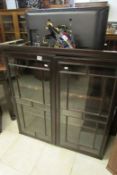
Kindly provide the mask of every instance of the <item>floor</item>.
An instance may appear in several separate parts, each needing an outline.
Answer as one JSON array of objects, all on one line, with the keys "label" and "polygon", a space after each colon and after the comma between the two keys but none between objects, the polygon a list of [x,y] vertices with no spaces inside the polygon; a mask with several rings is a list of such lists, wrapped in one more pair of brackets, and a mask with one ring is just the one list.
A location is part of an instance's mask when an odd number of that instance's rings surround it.
[{"label": "floor", "polygon": [[105,155],[103,160],[99,160],[85,155],[54,146],[32,138],[20,134],[19,135],[16,121],[11,121],[8,112],[4,111],[3,118],[3,131],[0,135],[0,175],[110,175],[110,173],[106,170],[106,166],[107,164],[111,146],[113,142],[114,138],[113,137],[109,143],[108,148]]}]

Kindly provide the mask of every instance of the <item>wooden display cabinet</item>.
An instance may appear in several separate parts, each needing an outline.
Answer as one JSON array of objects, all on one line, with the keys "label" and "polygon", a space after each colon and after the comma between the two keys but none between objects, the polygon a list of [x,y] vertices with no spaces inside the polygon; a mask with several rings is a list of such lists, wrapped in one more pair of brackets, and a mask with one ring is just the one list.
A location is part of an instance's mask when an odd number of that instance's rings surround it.
[{"label": "wooden display cabinet", "polygon": [[25,40],[26,42],[27,38],[27,33],[26,26],[25,15],[26,9],[20,9],[18,10],[2,10],[0,13],[0,18],[1,28],[2,38],[3,42],[8,41],[20,39],[20,38]]},{"label": "wooden display cabinet", "polygon": [[[4,53],[8,56],[5,57],[8,68],[8,73],[12,95],[13,102],[16,113],[19,128],[21,133],[59,146],[91,155],[95,157],[102,158],[109,135],[110,130],[112,127],[113,123],[116,119],[117,112],[116,108],[117,88],[117,78],[116,74],[117,70],[117,60],[116,62],[117,53],[100,51],[72,49],[39,48],[35,47],[15,47],[12,46],[4,48]],[[37,60],[38,55],[43,59]],[[14,72],[14,77],[12,80],[12,72]]]}]

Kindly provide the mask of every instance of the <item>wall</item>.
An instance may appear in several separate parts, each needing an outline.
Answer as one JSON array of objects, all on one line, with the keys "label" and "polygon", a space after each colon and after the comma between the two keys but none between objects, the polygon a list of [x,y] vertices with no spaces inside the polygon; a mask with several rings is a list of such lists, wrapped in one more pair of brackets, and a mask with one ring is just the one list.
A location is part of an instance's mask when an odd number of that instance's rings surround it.
[{"label": "wall", "polygon": [[109,21],[113,21],[117,22],[117,0],[108,0],[110,7],[109,20]]},{"label": "wall", "polygon": [[[107,20],[112,21],[113,21],[117,22],[117,0],[108,0],[109,1],[108,2],[110,6],[109,19]],[[75,2],[93,2],[95,1],[93,0],[75,0]],[[108,1],[106,0],[96,0],[95,2],[106,1]]]}]

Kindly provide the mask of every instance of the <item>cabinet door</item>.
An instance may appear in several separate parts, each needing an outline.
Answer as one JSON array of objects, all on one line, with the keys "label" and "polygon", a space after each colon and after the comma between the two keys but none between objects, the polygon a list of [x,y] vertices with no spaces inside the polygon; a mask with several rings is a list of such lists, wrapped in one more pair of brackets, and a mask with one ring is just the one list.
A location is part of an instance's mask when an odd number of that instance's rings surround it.
[{"label": "cabinet door", "polygon": [[50,71],[50,62],[46,61],[40,62],[32,60],[28,61],[24,60],[17,60],[19,59],[13,60],[11,59],[8,64],[9,64],[10,70],[10,74],[12,78],[12,86],[14,94],[14,98],[16,102],[17,113],[18,117],[20,132],[49,142],[52,142],[52,131],[51,133],[52,127],[51,106],[50,88],[51,84]]},{"label": "cabinet door", "polygon": [[17,18],[18,16],[18,22],[19,34],[20,36],[19,35],[20,38],[25,40],[26,42],[28,39],[27,27],[26,23],[25,14],[18,14]]},{"label": "cabinet door", "polygon": [[8,41],[15,40],[15,31],[14,27],[13,18],[12,14],[7,14],[9,15],[6,14],[1,16],[2,24],[3,35],[5,35],[3,37],[4,41]]},{"label": "cabinet door", "polygon": [[59,126],[59,143],[60,145],[71,149],[78,150],[82,152],[86,152],[89,154],[100,157],[101,153],[105,143],[104,142],[107,136],[109,131],[108,127],[109,123],[109,119],[112,105],[112,101],[114,96],[116,83],[116,69],[109,67],[99,67],[95,65],[84,65],[76,63],[72,63],[60,62],[59,65],[59,89],[58,91],[59,101],[58,105],[60,118],[58,116]]}]

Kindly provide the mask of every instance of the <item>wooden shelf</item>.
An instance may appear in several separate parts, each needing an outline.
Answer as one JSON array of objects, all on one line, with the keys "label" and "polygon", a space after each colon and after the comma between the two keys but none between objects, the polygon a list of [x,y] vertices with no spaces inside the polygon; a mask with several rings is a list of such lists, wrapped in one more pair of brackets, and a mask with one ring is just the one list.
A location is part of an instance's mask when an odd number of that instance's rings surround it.
[{"label": "wooden shelf", "polygon": [[[100,101],[100,103],[103,99],[101,97],[91,96],[82,95],[75,93],[69,93],[69,97],[76,97],[77,98],[86,100],[87,99],[91,100]],[[62,92],[62,95],[66,95],[66,93],[64,92]]]},{"label": "wooden shelf", "polygon": [[13,22],[11,21],[5,21],[2,23],[7,24],[13,24]]},{"label": "wooden shelf", "polygon": [[25,85],[20,83],[20,88],[24,89],[24,88],[37,91],[38,90],[39,91],[40,90],[41,91],[42,90],[41,87],[37,86],[32,85],[34,86],[31,85]]},{"label": "wooden shelf", "polygon": [[106,34],[106,40],[112,40],[113,42],[113,40],[117,41],[117,34]]},{"label": "wooden shelf", "polygon": [[[88,99],[90,100],[99,101],[101,102],[103,100],[102,97],[89,96],[77,94],[78,93],[69,93],[69,97],[71,97],[75,98],[73,97],[85,100],[89,100]],[[32,85],[34,86],[28,85],[28,86],[20,83],[20,88],[27,88],[28,89],[38,91],[36,90],[41,90],[41,88],[37,86]],[[62,96],[66,95],[66,92],[62,92],[62,94],[61,92]]]},{"label": "wooden shelf", "polygon": [[6,34],[15,34],[15,32],[3,32]]},{"label": "wooden shelf", "polygon": [[66,8],[70,6],[66,4],[61,5],[63,4],[58,5],[60,4],[57,5],[55,4],[51,4],[47,6],[50,8],[63,8],[67,7]]},{"label": "wooden shelf", "polygon": [[26,32],[20,32],[20,34],[29,34]]}]

